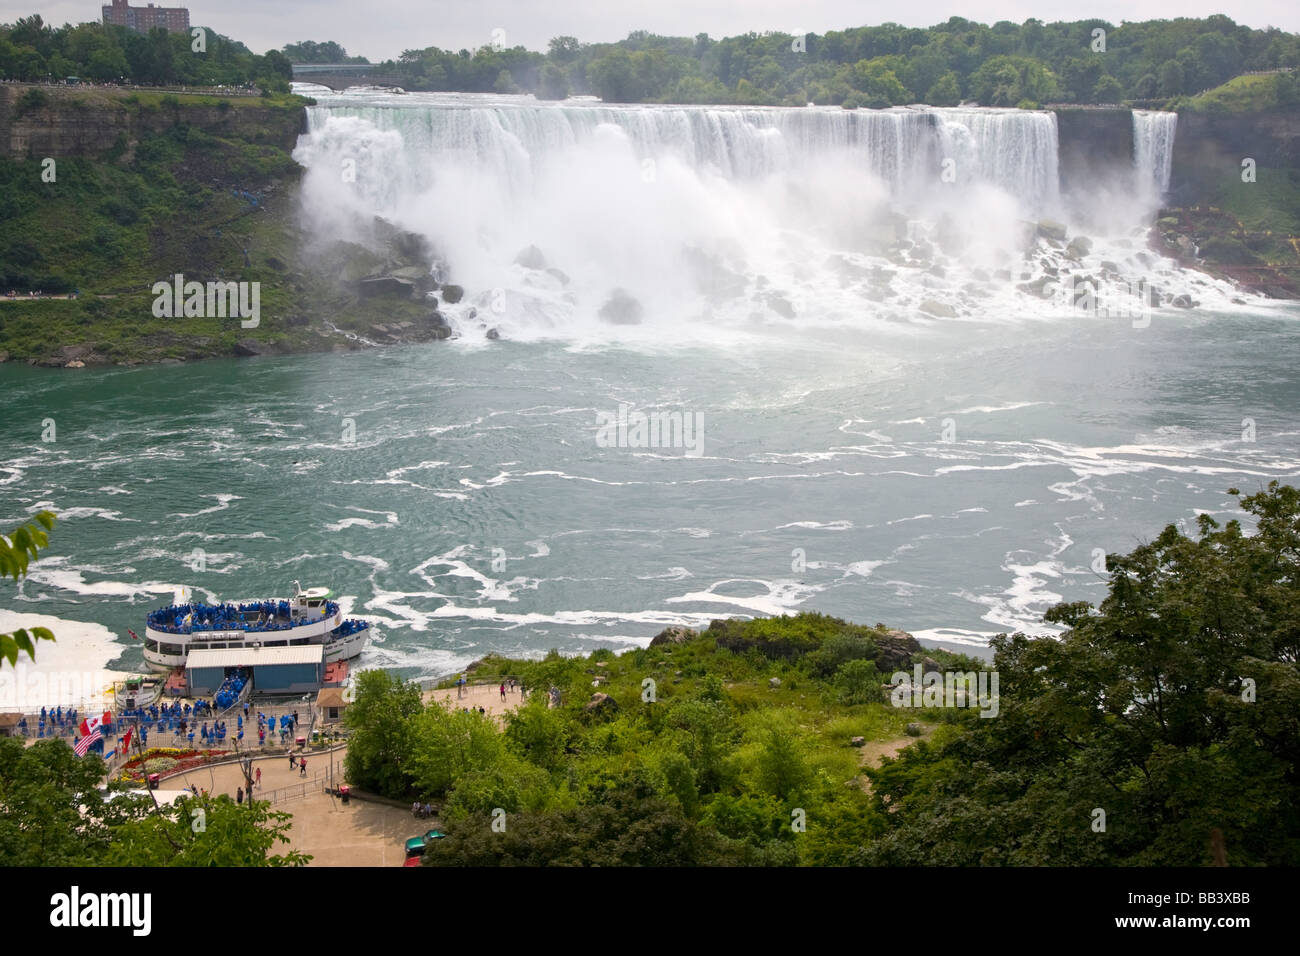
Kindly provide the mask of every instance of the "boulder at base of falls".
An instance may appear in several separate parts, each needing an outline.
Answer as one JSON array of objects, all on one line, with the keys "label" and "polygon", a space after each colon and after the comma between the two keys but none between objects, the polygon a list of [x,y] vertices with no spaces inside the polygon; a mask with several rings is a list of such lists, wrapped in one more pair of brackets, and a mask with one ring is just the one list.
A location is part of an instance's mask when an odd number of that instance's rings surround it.
[{"label": "boulder at base of falls", "polygon": [[1053,220],[1045,219],[1037,222],[1036,227],[1037,235],[1050,240],[1063,241],[1066,239],[1067,231],[1066,226]]},{"label": "boulder at base of falls", "polygon": [[768,307],[782,317],[789,319],[793,319],[795,315],[794,305],[784,295],[777,293],[769,293],[765,300]]},{"label": "boulder at base of falls", "polygon": [[486,338],[490,340],[500,340],[500,333],[495,327],[487,329]]},{"label": "boulder at base of falls", "polygon": [[1196,303],[1188,294],[1181,294],[1174,297],[1171,303],[1174,307],[1189,309],[1195,307]]},{"label": "boulder at base of falls", "polygon": [[440,293],[442,301],[448,304],[454,304],[460,302],[464,295],[464,290],[462,286],[451,284],[445,284],[441,286]]},{"label": "boulder at base of falls", "polygon": [[424,318],[421,324],[432,333],[432,339],[441,340],[451,338],[454,332],[444,316],[439,311],[435,310]]},{"label": "boulder at base of falls", "polygon": [[923,313],[936,317],[956,317],[957,313],[953,307],[947,304],[931,299],[926,299],[918,306],[918,310]]},{"label": "boulder at base of falls", "polygon": [[542,270],[547,268],[547,262],[545,257],[539,248],[534,245],[530,245],[519,252],[515,259],[515,263],[526,268]]},{"label": "boulder at base of falls", "polygon": [[1053,275],[1046,275],[1029,282],[1018,284],[1017,288],[1024,293],[1048,300],[1054,296],[1057,285],[1057,278]]},{"label": "boulder at base of falls", "polygon": [[384,296],[402,298],[412,298],[416,286],[412,280],[389,275],[363,277],[358,283],[358,292],[362,298],[370,298]]},{"label": "boulder at base of falls", "polygon": [[1091,239],[1085,236],[1080,235],[1073,238],[1068,244],[1065,251],[1066,256],[1072,259],[1081,259],[1090,252],[1093,244]]},{"label": "boulder at base of falls", "polygon": [[643,309],[640,303],[626,291],[620,288],[615,288],[611,293],[609,298],[599,311],[599,315],[604,321],[618,325],[631,325],[640,323],[643,313]]}]

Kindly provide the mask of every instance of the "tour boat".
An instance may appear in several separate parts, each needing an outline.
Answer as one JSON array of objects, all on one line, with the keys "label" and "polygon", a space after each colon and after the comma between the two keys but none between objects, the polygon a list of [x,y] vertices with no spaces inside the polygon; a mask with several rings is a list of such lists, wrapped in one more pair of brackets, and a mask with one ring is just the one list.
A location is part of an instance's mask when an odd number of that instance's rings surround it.
[{"label": "tour boat", "polygon": [[274,647],[324,644],[324,662],[351,660],[359,656],[367,641],[370,624],[364,620],[344,619],[337,603],[330,600],[328,588],[302,589],[295,580],[293,597],[210,604],[191,601],[188,588],[178,588],[173,605],[153,611],[147,616],[143,655],[150,669],[166,673],[185,666],[189,652],[196,649]]}]

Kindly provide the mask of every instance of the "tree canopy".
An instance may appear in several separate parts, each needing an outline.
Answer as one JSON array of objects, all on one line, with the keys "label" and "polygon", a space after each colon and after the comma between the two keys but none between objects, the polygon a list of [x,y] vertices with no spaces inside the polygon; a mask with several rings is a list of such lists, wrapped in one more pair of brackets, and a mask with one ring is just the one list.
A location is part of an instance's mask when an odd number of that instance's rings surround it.
[{"label": "tree canopy", "polygon": [[255,86],[271,92],[287,92],[293,65],[283,52],[269,51],[263,56],[254,55],[247,47],[208,28],[202,51],[195,51],[191,33],[171,33],[158,27],[144,35],[122,26],[91,23],[51,27],[37,14],[0,26],[0,77],[24,81],[63,80],[71,76],[95,82],[199,86]]},{"label": "tree canopy", "polygon": [[638,30],[616,43],[585,44],[570,36],[552,38],[545,54],[518,47],[452,51],[433,47],[406,50],[392,67],[411,90],[500,91],[503,70],[515,89],[555,100],[565,89],[615,102],[730,103],[734,104],[883,106],[909,104],[954,105],[963,100],[986,106],[1040,105],[1049,102],[1085,104],[1172,97],[1212,88],[1243,72],[1300,67],[1298,36],[1274,28],[1259,30],[1237,24],[1225,16],[1111,24],[1102,20],[981,24],[955,17],[927,29],[888,23],[796,37],[782,32],[751,33],[713,41],[706,33],[692,38],[661,36]]}]

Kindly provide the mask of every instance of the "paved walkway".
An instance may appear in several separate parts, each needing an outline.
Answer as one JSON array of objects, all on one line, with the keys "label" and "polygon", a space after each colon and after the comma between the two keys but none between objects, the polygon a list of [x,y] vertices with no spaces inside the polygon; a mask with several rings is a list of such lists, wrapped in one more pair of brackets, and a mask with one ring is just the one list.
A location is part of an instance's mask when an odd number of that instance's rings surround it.
[{"label": "paved walkway", "polygon": [[[273,808],[293,814],[289,845],[279,844],[271,852],[282,854],[291,848],[313,855],[313,866],[400,866],[404,859],[404,841],[438,824],[436,820],[416,820],[408,809],[351,799],[346,807],[341,800],[322,791],[329,778],[330,754],[307,755],[307,776],[303,776],[297,768],[290,770],[287,755],[254,759],[254,767],[262,770],[261,788],[254,795],[310,783],[308,795],[276,803]],[[233,795],[243,784],[242,770],[238,762],[212,767],[205,767],[164,778],[162,788],[178,790],[192,784],[211,793]],[[335,782],[342,782],[345,748],[332,752]]]},{"label": "paved walkway", "polygon": [[[255,795],[312,782],[308,795],[276,803],[274,808],[292,813],[291,848],[313,855],[312,866],[400,866],[404,862],[404,841],[440,824],[437,818],[418,820],[407,809],[353,799],[345,807],[339,799],[323,792],[331,764],[331,754],[309,755],[306,778],[296,769],[290,770],[287,755],[254,758],[254,767],[262,770],[261,787]],[[505,714],[521,704],[521,693],[507,689],[507,700],[501,701],[498,684],[466,687],[464,696],[458,698],[456,689],[426,691],[423,700],[447,702],[453,707],[481,706],[503,724]],[[161,785],[164,789],[181,789],[192,784],[211,793],[233,795],[243,784],[242,770],[238,762],[212,767],[204,767],[164,778]],[[344,748],[332,752],[335,784],[343,781]],[[283,853],[291,847],[281,844],[271,852]]]},{"label": "paved walkway", "polygon": [[424,692],[423,699],[426,703],[437,700],[453,708],[482,707],[497,719],[498,723],[504,725],[504,715],[518,707],[528,698],[517,689],[512,690],[507,686],[506,699],[502,700],[499,689],[499,682],[489,685],[472,685],[465,687],[463,695],[458,695],[458,688],[432,690]]}]

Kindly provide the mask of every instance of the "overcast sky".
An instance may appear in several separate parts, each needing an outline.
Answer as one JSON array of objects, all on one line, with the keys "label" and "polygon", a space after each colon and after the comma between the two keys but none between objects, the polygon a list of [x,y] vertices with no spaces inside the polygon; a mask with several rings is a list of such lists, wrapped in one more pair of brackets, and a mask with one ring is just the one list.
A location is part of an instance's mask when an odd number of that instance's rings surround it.
[{"label": "overcast sky", "polygon": [[[1219,0],[1096,0],[1080,3],[1061,0],[914,0],[906,4],[851,0],[658,0],[638,2],[619,0],[456,0],[191,0],[191,23],[209,26],[244,43],[258,53],[300,40],[335,40],[349,51],[377,61],[396,57],[403,49],[436,46],[447,49],[476,48],[492,41],[494,29],[504,31],[504,43],[544,51],[551,36],[572,35],[585,42],[613,42],[640,28],[664,35],[692,36],[703,31],[715,38],[751,31],[815,32],[893,21],[912,26],[931,26],[955,15],[986,23],[1035,17],[1047,22],[1099,18],[1113,22],[1227,13],[1234,21],[1258,28],[1270,26],[1300,32],[1300,4],[1293,0],[1253,0],[1245,5]],[[0,23],[36,12],[54,25],[100,19],[101,3],[83,0],[0,0]],[[160,6],[176,0],[154,0]]]}]

